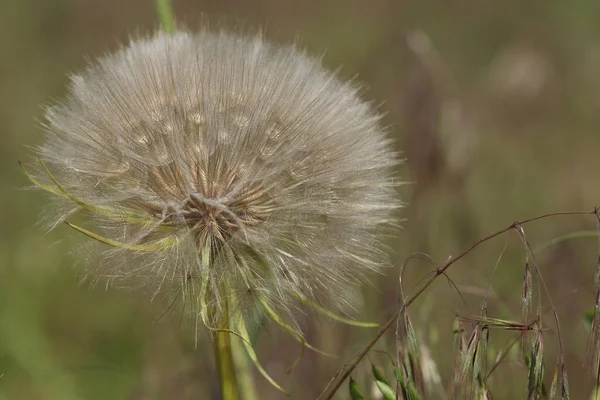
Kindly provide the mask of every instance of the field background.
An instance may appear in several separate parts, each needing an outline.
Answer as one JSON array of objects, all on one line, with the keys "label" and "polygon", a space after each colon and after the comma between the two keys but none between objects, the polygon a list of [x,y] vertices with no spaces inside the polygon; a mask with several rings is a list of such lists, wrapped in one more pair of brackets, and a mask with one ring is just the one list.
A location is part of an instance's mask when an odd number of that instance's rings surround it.
[{"label": "field background", "polygon": [[[353,317],[384,322],[398,307],[397,269],[405,257],[414,251],[428,252],[441,263],[481,237],[521,219],[556,211],[590,210],[600,203],[599,169],[600,86],[600,2],[585,0],[452,0],[314,0],[292,1],[270,0],[174,0],[174,9],[179,22],[195,29],[203,17],[235,26],[264,27],[268,38],[281,43],[296,41],[334,70],[341,65],[340,76],[357,78],[365,87],[364,98],[378,103],[389,131],[408,160],[398,174],[414,184],[402,187],[404,229],[389,241],[394,267],[365,287],[363,307]],[[64,96],[69,72],[83,68],[89,60],[115,49],[131,35],[148,33],[158,26],[152,0],[0,0],[0,384],[0,399],[218,399],[210,345],[194,348],[193,333],[177,312],[161,317],[168,304],[149,303],[147,296],[109,288],[80,286],[69,249],[84,239],[66,226],[46,234],[36,225],[49,198],[42,193],[23,190],[29,184],[16,163],[31,156],[27,146],[41,143],[43,106]],[[588,328],[583,315],[594,303],[593,279],[598,249],[594,237],[563,243],[539,253],[538,259],[562,320],[572,399],[589,398],[591,389],[583,368]],[[463,294],[466,305],[447,283],[440,279],[411,307],[411,315],[445,385],[450,381],[453,359],[451,326],[456,310],[465,316],[476,314],[492,270],[505,242],[502,237],[486,245],[450,269],[449,274]],[[311,343],[340,355],[340,359],[328,359],[308,352],[293,374],[284,373],[298,355],[298,344],[268,323],[257,340],[258,354],[266,368],[298,399],[315,399],[342,364],[349,361],[374,334],[373,330],[345,327],[320,319],[308,319],[302,327]],[[489,315],[519,320],[524,253],[517,236],[513,235],[492,285]],[[517,352],[500,365],[488,383],[496,399],[525,398],[525,373]],[[526,234],[534,247],[570,232],[595,229],[594,217],[558,217],[525,226]],[[546,337],[548,384],[554,372],[556,335],[548,312]],[[368,399],[372,393],[368,359],[353,375]],[[260,399],[284,398],[254,371]],[[406,287],[409,291],[431,267],[416,262],[407,278]],[[389,372],[389,358],[375,351],[369,359]],[[493,331],[492,357],[509,335]],[[391,331],[375,348],[391,352],[395,337]],[[338,398],[349,398],[345,383]]]}]

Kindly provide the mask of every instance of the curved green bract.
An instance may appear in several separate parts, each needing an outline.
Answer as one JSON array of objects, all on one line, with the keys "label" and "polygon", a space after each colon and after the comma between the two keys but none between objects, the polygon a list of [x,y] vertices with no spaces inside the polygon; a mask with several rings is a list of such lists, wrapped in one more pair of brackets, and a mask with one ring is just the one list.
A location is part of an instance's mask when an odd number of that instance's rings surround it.
[{"label": "curved green bract", "polygon": [[355,326],[367,328],[375,328],[380,326],[379,324],[370,322],[364,322],[358,321],[342,316],[338,315],[315,303],[307,299],[306,297],[298,295],[299,300],[303,303],[311,307],[320,313],[332,319],[345,324]]},{"label": "curved green bract", "polygon": [[50,179],[56,187],[49,186],[41,182],[28,172],[23,163],[19,162],[19,164],[24,173],[33,184],[46,191],[55,195],[69,199],[81,207],[94,213],[113,219],[130,223],[144,224],[148,224],[153,222],[151,218],[145,218],[142,216],[129,212],[124,212],[123,208],[117,211],[114,208],[105,206],[96,206],[89,204],[68,192],[58,181],[53,175],[49,169],[42,160],[38,158],[38,161]]},{"label": "curved green bract", "polygon": [[127,244],[109,239],[83,228],[65,221],[67,225],[81,233],[104,244],[110,245],[110,246],[133,251],[146,252],[153,252],[166,250],[178,244],[178,239],[174,237],[169,237],[146,244]]},{"label": "curved green bract", "polygon": [[237,317],[238,323],[238,329],[243,339],[243,342],[249,357],[253,362],[258,370],[269,383],[282,392],[289,396],[289,395],[264,369],[258,360],[257,356],[251,344],[248,332],[242,316],[238,313]]},{"label": "curved green bract", "polygon": [[303,348],[305,347],[325,356],[335,358],[335,355],[326,352],[314,347],[306,342],[303,336],[294,328],[285,322],[267,302],[264,298],[259,298],[260,303],[264,308],[269,317],[273,320],[299,342],[302,344]]}]

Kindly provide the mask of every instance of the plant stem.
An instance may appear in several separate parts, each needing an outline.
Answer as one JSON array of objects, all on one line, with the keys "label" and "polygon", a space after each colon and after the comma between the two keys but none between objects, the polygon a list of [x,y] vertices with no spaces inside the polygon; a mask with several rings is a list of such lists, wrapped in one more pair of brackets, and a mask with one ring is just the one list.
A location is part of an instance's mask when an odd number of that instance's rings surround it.
[{"label": "plant stem", "polygon": [[[235,367],[233,359],[231,337],[230,331],[229,299],[224,297],[221,304],[222,308],[222,315],[216,324],[219,331],[213,332],[213,345],[218,372],[221,391],[221,398],[224,400],[238,400],[238,391]],[[211,268],[212,252],[211,243],[212,239],[209,234],[201,251],[201,256],[203,272],[203,285],[208,286],[209,269]],[[205,290],[201,290],[201,297],[206,295]],[[226,281],[227,289],[229,286]]]},{"label": "plant stem", "polygon": [[[221,395],[223,400],[238,400],[238,391],[236,377],[235,366],[233,360],[232,352],[231,335],[227,332],[215,332],[213,340],[216,361],[218,369],[221,388]],[[226,312],[223,322],[219,327],[221,329],[229,329],[229,319]]]},{"label": "plant stem", "polygon": [[156,0],[156,8],[159,18],[162,27],[164,31],[170,34],[174,33],[175,29],[175,22],[172,8],[170,0]]}]

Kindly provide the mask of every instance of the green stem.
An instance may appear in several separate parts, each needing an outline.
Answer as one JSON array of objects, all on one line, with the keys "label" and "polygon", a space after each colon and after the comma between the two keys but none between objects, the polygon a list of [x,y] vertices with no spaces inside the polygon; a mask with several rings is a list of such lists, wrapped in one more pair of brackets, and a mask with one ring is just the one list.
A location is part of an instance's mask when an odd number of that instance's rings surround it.
[{"label": "green stem", "polygon": [[[217,322],[217,328],[222,331],[213,332],[213,344],[216,362],[219,375],[219,379],[221,390],[221,395],[223,400],[238,400],[238,391],[235,366],[233,359],[232,351],[231,334],[225,330],[230,330],[229,299],[225,296],[222,302],[222,314],[221,318],[214,318]],[[204,245],[201,250],[201,256],[203,272],[202,280],[203,288],[200,295],[202,298],[201,302],[205,305],[204,296],[207,296],[208,280],[210,275],[209,272],[211,265],[212,255],[211,240],[210,234],[206,239]],[[203,313],[208,311],[203,306]],[[216,316],[213,309],[211,315]],[[227,289],[229,285],[225,282]]]},{"label": "green stem", "polygon": [[[235,367],[233,360],[232,352],[231,335],[227,332],[216,332],[213,339],[215,355],[219,374],[221,389],[222,400],[238,400],[238,392]],[[224,323],[218,328],[223,329],[230,329],[228,316],[225,312]]]},{"label": "green stem", "polygon": [[156,0],[156,8],[162,27],[164,31],[170,34],[174,33],[175,29],[175,23],[174,16],[170,0]]}]

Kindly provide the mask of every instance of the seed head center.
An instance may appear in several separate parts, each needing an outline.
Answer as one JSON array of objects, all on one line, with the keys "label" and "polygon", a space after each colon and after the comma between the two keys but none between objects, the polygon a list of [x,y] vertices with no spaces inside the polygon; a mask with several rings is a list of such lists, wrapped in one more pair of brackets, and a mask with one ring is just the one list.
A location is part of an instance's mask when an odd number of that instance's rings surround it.
[{"label": "seed head center", "polygon": [[226,241],[230,237],[238,230],[242,228],[243,221],[240,218],[234,211],[230,210],[227,204],[227,199],[217,199],[207,198],[197,193],[192,193],[186,202],[184,212],[186,224],[197,233],[201,246],[209,235],[222,241]]}]

